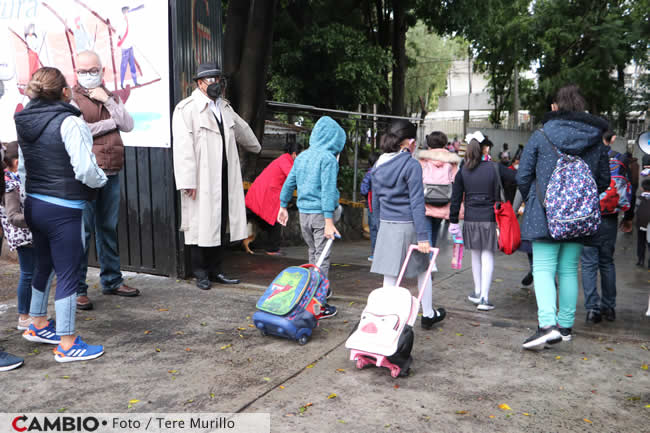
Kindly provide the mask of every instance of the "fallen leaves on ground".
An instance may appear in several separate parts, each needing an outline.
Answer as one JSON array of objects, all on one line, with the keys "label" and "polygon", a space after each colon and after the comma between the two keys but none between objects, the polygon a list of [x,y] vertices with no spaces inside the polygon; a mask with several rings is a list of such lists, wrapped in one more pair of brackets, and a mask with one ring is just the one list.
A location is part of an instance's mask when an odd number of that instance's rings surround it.
[{"label": "fallen leaves on ground", "polygon": [[271,379],[268,377],[263,377],[263,380],[269,382]]},{"label": "fallen leaves on ground", "polygon": [[165,312],[170,310],[167,308],[161,308],[157,310],[160,312]]},{"label": "fallen leaves on ground", "polygon": [[559,355],[555,357],[556,360],[560,360],[561,359],[561,355],[560,357]]},{"label": "fallen leaves on ground", "polygon": [[343,373],[341,372],[345,372],[345,369],[339,368],[340,369],[336,369],[336,372]]},{"label": "fallen leaves on ground", "polygon": [[150,330],[145,330],[144,333],[146,335],[148,335],[152,333],[152,331]]},{"label": "fallen leaves on ground", "polygon": [[223,346],[222,347],[221,345],[220,350],[224,350],[229,348],[232,347],[232,344],[228,344]]},{"label": "fallen leaves on ground", "polygon": [[168,370],[168,373],[173,374],[179,372],[176,370]]},{"label": "fallen leaves on ground", "polygon": [[212,400],[215,396],[215,394],[214,393],[210,393],[210,397]]},{"label": "fallen leaves on ground", "polygon": [[463,415],[469,413],[465,410],[458,410],[454,412],[459,415]]},{"label": "fallen leaves on ground", "polygon": [[71,377],[69,376],[65,375],[61,377],[64,379],[68,379]]},{"label": "fallen leaves on ground", "polygon": [[530,414],[525,412],[521,414],[525,415],[523,416],[530,416]]},{"label": "fallen leaves on ground", "polygon": [[456,336],[462,336],[465,334],[461,333],[456,333]]},{"label": "fallen leaves on ground", "polygon": [[394,389],[398,389],[401,387],[397,384],[395,384],[394,387]]},{"label": "fallen leaves on ground", "polygon": [[280,390],[281,389],[285,389],[286,388],[282,385],[279,385]]},{"label": "fallen leaves on ground", "polygon": [[186,353],[187,352],[190,352],[191,350],[191,348],[187,347],[189,348],[185,348]]},{"label": "fallen leaves on ground", "polygon": [[648,370],[648,366],[647,364],[643,364],[641,367],[642,370]]},{"label": "fallen leaves on ground", "polygon": [[480,323],[476,322],[471,322],[469,323],[471,326],[478,327],[480,326]]},{"label": "fallen leaves on ground", "polygon": [[157,352],[161,352],[161,349],[159,348],[155,348],[156,353]]},{"label": "fallen leaves on ground", "polygon": [[66,411],[68,409],[66,408],[61,408],[57,410],[58,413],[62,413]]},{"label": "fallen leaves on ground", "polygon": [[330,394],[327,398],[328,399],[333,399],[337,397],[337,394],[335,393]]},{"label": "fallen leaves on ground", "polygon": [[592,421],[586,418],[583,418],[583,421],[587,423],[592,424]]},{"label": "fallen leaves on ground", "polygon": [[246,328],[244,327],[238,327],[237,330],[242,331],[242,330],[246,330]]},{"label": "fallen leaves on ground", "polygon": [[582,359],[583,361],[587,361],[589,359],[587,357],[583,357]]},{"label": "fallen leaves on ground", "polygon": [[178,331],[174,334],[179,335],[184,335],[184,332],[182,331]]},{"label": "fallen leaves on ground", "polygon": [[508,404],[504,403],[502,405],[501,403],[498,407],[503,410],[512,410],[511,408]]},{"label": "fallen leaves on ground", "polygon": [[247,325],[252,328],[255,328],[255,325],[251,324]]},{"label": "fallen leaves on ground", "polygon": [[305,367],[309,369],[314,367],[314,364],[310,364]]},{"label": "fallen leaves on ground", "polygon": [[606,350],[610,351],[614,351],[614,349],[610,347],[606,347]]}]

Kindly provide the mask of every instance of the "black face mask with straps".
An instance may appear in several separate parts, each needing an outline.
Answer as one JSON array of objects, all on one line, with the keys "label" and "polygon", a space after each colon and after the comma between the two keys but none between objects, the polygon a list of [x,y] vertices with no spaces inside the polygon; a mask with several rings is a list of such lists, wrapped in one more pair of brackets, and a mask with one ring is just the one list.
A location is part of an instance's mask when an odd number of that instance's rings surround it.
[{"label": "black face mask with straps", "polygon": [[226,84],[221,81],[219,81],[208,85],[208,86],[206,91],[207,95],[210,99],[215,100],[215,101],[221,97]]}]

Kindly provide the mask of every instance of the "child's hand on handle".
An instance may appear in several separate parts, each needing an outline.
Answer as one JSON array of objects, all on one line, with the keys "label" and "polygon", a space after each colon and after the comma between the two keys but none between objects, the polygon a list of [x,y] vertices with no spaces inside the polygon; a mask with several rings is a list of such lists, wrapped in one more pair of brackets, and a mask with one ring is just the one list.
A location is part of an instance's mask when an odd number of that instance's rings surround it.
[{"label": "child's hand on handle", "polygon": [[280,207],[277,218],[277,222],[281,224],[282,226],[286,226],[286,225],[288,221],[288,212],[286,208]]},{"label": "child's hand on handle", "polygon": [[453,223],[449,225],[449,229],[448,230],[450,234],[458,236],[458,235],[462,235],[462,231],[459,224],[453,224]]},{"label": "child's hand on handle", "polygon": [[339,237],[340,239],[340,234],[338,230],[337,230],[335,226],[332,218],[325,218],[325,232],[324,234],[325,238],[330,239],[334,239],[335,237]]},{"label": "child's hand on handle", "polygon": [[418,251],[425,254],[431,253],[430,252],[431,247],[429,241],[421,241],[419,242],[418,243]]}]

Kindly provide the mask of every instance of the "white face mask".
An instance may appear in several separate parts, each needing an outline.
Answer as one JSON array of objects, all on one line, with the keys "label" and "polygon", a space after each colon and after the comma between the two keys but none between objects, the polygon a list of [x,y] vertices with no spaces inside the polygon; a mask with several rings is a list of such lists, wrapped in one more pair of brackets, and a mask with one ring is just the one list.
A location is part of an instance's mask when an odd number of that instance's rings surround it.
[{"label": "white face mask", "polygon": [[77,75],[77,80],[79,85],[87,89],[91,89],[96,88],[100,86],[102,82],[102,77],[101,73],[96,76],[92,76],[89,74],[82,75]]}]

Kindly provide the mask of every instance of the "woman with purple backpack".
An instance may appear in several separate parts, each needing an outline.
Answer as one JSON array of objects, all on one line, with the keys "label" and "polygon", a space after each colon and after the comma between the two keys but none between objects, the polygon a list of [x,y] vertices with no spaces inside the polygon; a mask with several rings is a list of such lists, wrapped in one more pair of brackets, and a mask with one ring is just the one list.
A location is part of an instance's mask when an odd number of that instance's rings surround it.
[{"label": "woman with purple backpack", "polygon": [[[567,240],[556,240],[557,233],[549,229],[552,206],[576,193],[586,196],[587,192],[595,196],[594,224],[596,228],[600,220],[597,195],[606,190],[610,182],[610,176],[607,150],[602,141],[602,135],[608,128],[608,121],[585,112],[587,105],[576,85],[568,85],[559,90],[551,106],[552,111],[546,114],[541,129],[533,133],[523,151],[517,176],[517,182],[526,203],[523,221],[521,228],[522,240],[532,241],[533,255],[533,273],[538,311],[539,328],[535,334],[524,341],[523,347],[527,349],[571,340],[578,295],[578,266],[583,244],[590,237],[582,236],[567,236]],[[564,179],[584,179],[583,185],[571,190],[557,191],[550,184],[559,159],[568,155],[569,160],[577,156],[587,165],[582,172],[562,173]],[[560,284],[556,291],[555,283],[556,273]],[[559,310],[555,307],[559,296]]]}]

